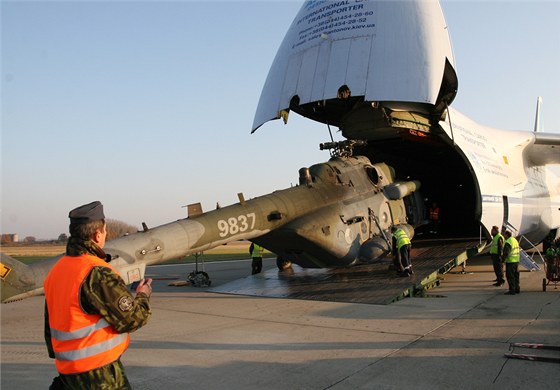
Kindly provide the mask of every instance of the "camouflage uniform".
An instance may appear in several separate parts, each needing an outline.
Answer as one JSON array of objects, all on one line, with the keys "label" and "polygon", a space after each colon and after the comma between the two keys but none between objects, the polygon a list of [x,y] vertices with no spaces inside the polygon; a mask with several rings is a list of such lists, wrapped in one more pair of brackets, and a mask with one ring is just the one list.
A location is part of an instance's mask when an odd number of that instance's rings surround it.
[{"label": "camouflage uniform", "polygon": [[[134,299],[121,277],[108,268],[95,266],[85,279],[80,291],[80,303],[85,313],[101,315],[118,333],[133,332],[146,324],[151,315],[148,295],[139,292]],[[107,365],[87,372],[71,375],[61,375],[54,380],[51,389],[131,389],[122,364],[119,359]],[[67,255],[76,256],[86,253],[105,259],[105,254],[99,247],[92,242],[79,241],[71,238],[67,247]],[[55,358],[51,340],[48,309],[45,303],[45,336],[49,357]]]}]

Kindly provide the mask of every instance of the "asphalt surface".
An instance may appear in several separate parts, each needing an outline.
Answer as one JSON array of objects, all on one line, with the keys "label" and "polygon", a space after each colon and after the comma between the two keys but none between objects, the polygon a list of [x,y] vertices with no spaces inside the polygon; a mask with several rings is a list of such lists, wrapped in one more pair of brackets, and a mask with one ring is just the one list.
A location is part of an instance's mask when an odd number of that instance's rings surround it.
[{"label": "asphalt surface", "polygon": [[[194,388],[219,389],[557,389],[560,381],[560,364],[506,358],[511,343],[524,342],[560,346],[560,287],[549,286],[546,292],[541,291],[544,272],[521,272],[521,295],[504,295],[505,287],[492,287],[494,276],[488,257],[479,257],[469,261],[466,275],[457,269],[446,275],[440,286],[429,291],[427,298],[409,298],[387,305],[378,305],[301,300],[222,294],[191,286],[171,287],[170,282],[184,280],[193,267],[185,265],[148,267],[147,274],[155,278],[152,302],[153,317],[148,325],[132,334],[131,344],[122,359],[134,389],[175,389]],[[43,297],[35,297],[1,306],[1,389],[45,389],[56,374],[53,362],[47,356],[43,338]],[[205,269],[215,287],[250,275],[250,261],[207,263]],[[514,352],[560,358],[560,352],[517,348]],[[265,272],[276,272],[273,260],[265,260]]]}]

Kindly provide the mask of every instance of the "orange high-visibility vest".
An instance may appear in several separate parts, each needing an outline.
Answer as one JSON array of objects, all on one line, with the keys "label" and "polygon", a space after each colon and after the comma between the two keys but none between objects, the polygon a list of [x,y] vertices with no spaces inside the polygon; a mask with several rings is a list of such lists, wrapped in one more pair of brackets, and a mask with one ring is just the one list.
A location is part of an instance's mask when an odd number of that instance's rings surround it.
[{"label": "orange high-visibility vest", "polygon": [[56,368],[60,374],[74,374],[88,371],[105,365],[117,360],[128,347],[130,337],[128,333],[119,334],[99,314],[88,314],[83,311],[80,304],[80,287],[89,273],[95,266],[101,266],[109,268],[118,273],[115,269],[101,259],[90,255],[65,256],[60,259],[51,270],[45,280],[44,287],[49,317],[52,344],[55,355]]},{"label": "orange high-visibility vest", "polygon": [[439,220],[439,211],[440,211],[439,207],[434,207],[436,208],[430,208],[429,212],[430,216],[430,220]]}]

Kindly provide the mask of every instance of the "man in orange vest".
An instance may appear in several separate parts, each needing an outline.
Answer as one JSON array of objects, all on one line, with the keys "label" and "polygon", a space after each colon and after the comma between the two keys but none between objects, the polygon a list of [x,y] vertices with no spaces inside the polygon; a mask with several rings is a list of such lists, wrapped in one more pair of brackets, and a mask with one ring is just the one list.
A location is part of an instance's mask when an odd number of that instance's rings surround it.
[{"label": "man in orange vest", "polygon": [[141,280],[136,290],[136,297],[132,296],[120,275],[107,261],[107,257],[103,250],[107,234],[103,206],[98,200],[72,210],[69,214],[70,222],[70,237],[67,244],[66,255],[60,258],[46,277],[44,285],[46,303],[45,308],[45,336],[49,357],[54,358],[59,376],[54,379],[50,389],[91,389],[96,388],[127,389],[131,388],[119,358],[129,345],[129,334],[146,324],[151,315],[149,300],[151,293],[151,279]]},{"label": "man in orange vest", "polygon": [[429,221],[430,221],[429,225],[430,233],[435,234],[439,233],[438,232],[440,220],[440,209],[436,202],[433,202],[430,208],[429,209]]}]

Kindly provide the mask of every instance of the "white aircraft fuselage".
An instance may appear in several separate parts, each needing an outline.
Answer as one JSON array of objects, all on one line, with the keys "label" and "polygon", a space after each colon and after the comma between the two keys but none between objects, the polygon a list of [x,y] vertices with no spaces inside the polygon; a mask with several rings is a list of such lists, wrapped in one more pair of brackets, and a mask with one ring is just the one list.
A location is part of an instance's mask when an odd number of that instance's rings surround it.
[{"label": "white aircraft fuselage", "polygon": [[[421,181],[423,195],[431,202],[437,202],[441,210],[442,229],[451,235],[488,235],[493,225],[503,226],[535,243],[542,241],[549,233],[558,233],[560,225],[560,183],[550,166],[560,164],[560,134],[501,130],[480,125],[450,107],[459,88],[453,53],[446,22],[439,2],[434,0],[388,1],[364,0],[320,1],[307,0],[303,5],[286,34],[269,72],[255,115],[253,132],[269,120],[283,118],[286,122],[289,113],[293,111],[312,120],[338,127],[347,139],[368,141],[368,146],[356,148],[355,152],[366,156],[373,162],[385,162],[396,169],[397,178]],[[351,96],[338,94],[344,88],[351,90]]]},{"label": "white aircraft fuselage", "polygon": [[[473,172],[474,179],[478,188],[477,195],[481,204],[480,222],[489,230],[494,225],[508,225],[515,233],[522,234],[528,239],[538,243],[552,230],[560,227],[560,180],[546,162],[560,159],[560,141],[548,140],[549,144],[539,144],[539,133],[528,131],[515,131],[495,129],[479,125],[455,110],[450,110],[451,125],[447,122],[441,124],[449,139],[454,140]],[[543,161],[535,161],[538,157]]]}]

